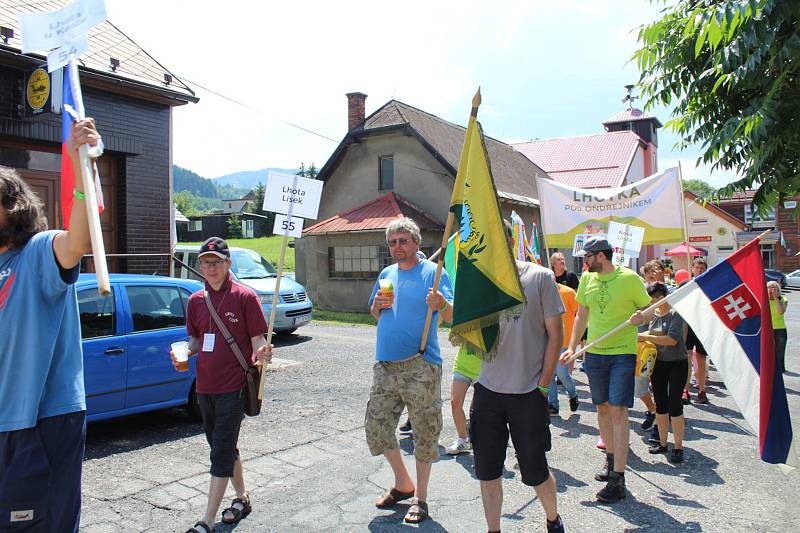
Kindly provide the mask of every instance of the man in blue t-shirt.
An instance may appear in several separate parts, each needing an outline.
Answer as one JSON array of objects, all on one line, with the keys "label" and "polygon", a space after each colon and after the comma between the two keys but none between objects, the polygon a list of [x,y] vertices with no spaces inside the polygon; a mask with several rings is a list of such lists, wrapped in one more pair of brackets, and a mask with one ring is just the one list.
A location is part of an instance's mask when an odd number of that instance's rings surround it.
[{"label": "man in blue t-shirt", "polygon": [[[397,502],[416,496],[404,519],[407,523],[418,523],[428,518],[427,489],[432,462],[438,458],[438,440],[442,427],[441,402],[441,382],[442,364],[437,335],[438,320],[451,321],[453,293],[447,273],[443,270],[437,290],[433,288],[437,264],[417,257],[421,239],[419,227],[410,218],[398,218],[391,222],[385,232],[390,252],[396,263],[384,269],[380,274],[370,298],[370,311],[377,320],[376,362],[373,367],[373,380],[365,420],[366,439],[372,455],[384,454],[390,464],[395,476],[393,487],[375,502],[378,508],[392,508]],[[416,488],[403,462],[395,432],[401,413],[406,405],[413,426],[416,464]],[[420,350],[428,309],[433,312],[424,352]]]},{"label": "man in blue t-shirt", "polygon": [[49,532],[77,532],[79,527],[81,496],[81,472],[85,439],[85,399],[78,305],[74,284],[78,276],[81,256],[92,252],[77,149],[85,143],[95,147],[101,141],[92,118],[74,122],[66,146],[75,176],[74,202],[69,221],[69,231],[45,231],[47,224],[41,201],[14,170],[0,166],[0,531],[21,529]]}]

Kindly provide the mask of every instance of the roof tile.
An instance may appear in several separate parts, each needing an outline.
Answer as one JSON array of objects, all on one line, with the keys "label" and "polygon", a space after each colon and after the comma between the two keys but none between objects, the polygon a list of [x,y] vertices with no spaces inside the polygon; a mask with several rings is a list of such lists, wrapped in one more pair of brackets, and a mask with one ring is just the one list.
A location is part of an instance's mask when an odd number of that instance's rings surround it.
[{"label": "roof tile", "polygon": [[392,192],[390,192],[367,203],[345,212],[336,215],[306,228],[303,232],[303,236],[381,230],[386,228],[392,220],[403,216],[411,218],[417,223],[421,230],[440,231],[444,230],[444,225],[421,209]]},{"label": "roof tile", "polygon": [[532,141],[523,143],[514,144],[513,148],[528,158],[558,182],[579,188],[617,187],[622,185],[636,150],[641,141],[638,135],[628,130],[601,134]]}]

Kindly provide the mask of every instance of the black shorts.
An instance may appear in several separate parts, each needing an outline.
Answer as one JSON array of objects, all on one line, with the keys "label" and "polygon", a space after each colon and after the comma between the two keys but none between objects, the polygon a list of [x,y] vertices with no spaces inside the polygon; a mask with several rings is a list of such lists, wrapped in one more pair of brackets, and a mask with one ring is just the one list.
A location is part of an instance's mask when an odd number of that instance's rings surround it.
[{"label": "black shorts", "polygon": [[687,331],[686,341],[686,345],[687,351],[692,351],[693,347],[699,355],[706,356],[707,354],[703,346],[690,326]]},{"label": "black shorts", "polygon": [[524,394],[504,394],[494,392],[476,382],[470,414],[470,438],[472,443],[476,476],[479,480],[488,481],[500,478],[503,472],[509,433],[513,442],[521,474],[522,482],[529,486],[537,486],[547,480],[550,474],[546,456],[551,444],[549,425],[550,420],[547,398],[537,390]]},{"label": "black shorts", "polygon": [[0,531],[78,532],[79,528],[81,505],[81,474],[86,434],[85,411],[39,419],[34,427],[8,432],[0,432]]},{"label": "black shorts", "polygon": [[244,416],[244,389],[235,392],[211,395],[197,394],[205,432],[207,440],[211,448],[210,454],[211,466],[210,472],[213,477],[233,477],[234,462],[239,458],[237,443],[242,420]]}]

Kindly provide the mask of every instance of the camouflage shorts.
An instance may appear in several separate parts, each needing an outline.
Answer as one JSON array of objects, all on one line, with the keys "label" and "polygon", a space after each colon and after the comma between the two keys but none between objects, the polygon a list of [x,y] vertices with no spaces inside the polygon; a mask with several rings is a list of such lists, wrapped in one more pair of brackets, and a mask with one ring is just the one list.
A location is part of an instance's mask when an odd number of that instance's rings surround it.
[{"label": "camouflage shorts", "polygon": [[442,369],[440,365],[430,364],[420,355],[401,362],[377,362],[373,367],[373,381],[365,417],[365,427],[367,443],[373,456],[400,447],[395,432],[404,407],[407,406],[412,425],[415,447],[415,458],[421,462],[430,463],[439,458],[438,441],[442,426],[441,401],[441,381]]}]

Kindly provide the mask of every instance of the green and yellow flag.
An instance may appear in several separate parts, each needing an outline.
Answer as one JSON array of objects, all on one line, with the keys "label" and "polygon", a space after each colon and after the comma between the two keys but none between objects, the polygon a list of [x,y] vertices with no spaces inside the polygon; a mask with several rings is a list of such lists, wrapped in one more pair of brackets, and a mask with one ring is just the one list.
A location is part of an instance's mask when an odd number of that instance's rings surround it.
[{"label": "green and yellow flag", "polygon": [[477,120],[477,109],[480,103],[479,91],[473,100],[473,106],[461,155],[450,207],[458,226],[457,255],[455,262],[457,273],[454,289],[455,296],[450,340],[456,345],[466,345],[484,359],[492,359],[499,330],[500,312],[526,303],[514,260],[506,236],[495,187],[489,166],[480,125]]}]

